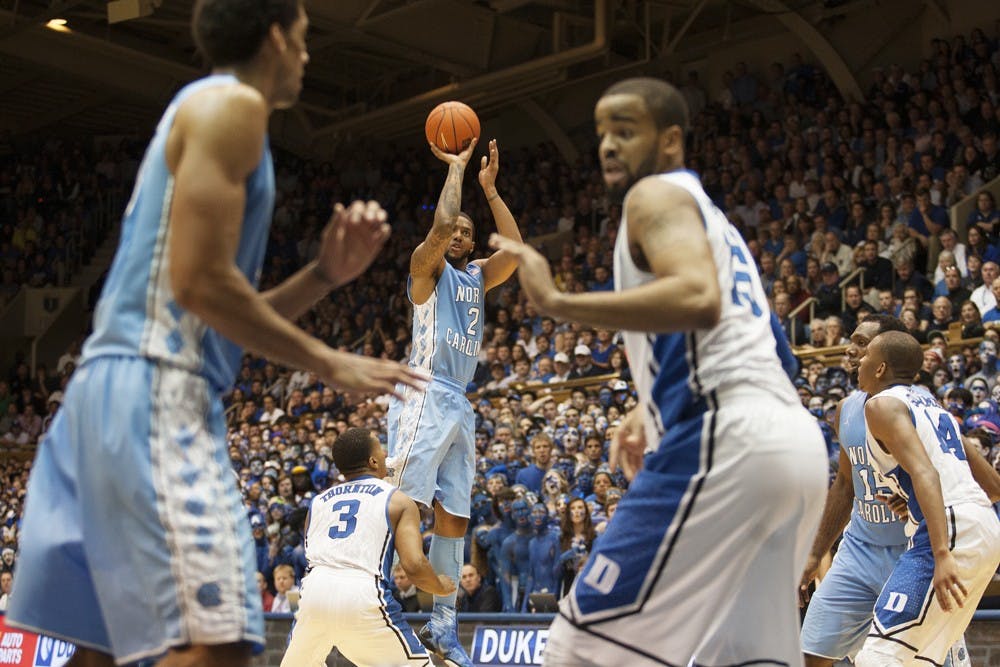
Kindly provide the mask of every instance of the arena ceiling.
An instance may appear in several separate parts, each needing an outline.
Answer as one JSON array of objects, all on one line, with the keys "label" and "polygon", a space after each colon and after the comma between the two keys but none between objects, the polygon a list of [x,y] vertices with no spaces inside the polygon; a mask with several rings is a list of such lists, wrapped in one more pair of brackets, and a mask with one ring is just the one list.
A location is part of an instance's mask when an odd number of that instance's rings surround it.
[{"label": "arena ceiling", "polygon": [[[774,17],[793,14],[816,24],[831,16],[859,10],[876,0],[308,0],[311,59],[301,105],[280,115],[271,133],[275,142],[303,152],[319,142],[333,143],[365,137],[388,139],[418,132],[429,109],[440,100],[459,98],[473,105],[481,115],[502,114],[505,108],[527,102],[544,116],[546,97],[614,68],[650,67],[746,34],[782,29]],[[109,24],[106,0],[0,0],[0,129],[20,135],[59,131],[90,135],[147,134],[173,91],[205,72],[194,51],[188,25],[193,0],[129,0],[153,10],[146,16]],[[66,19],[66,31],[45,27],[50,19]]]}]

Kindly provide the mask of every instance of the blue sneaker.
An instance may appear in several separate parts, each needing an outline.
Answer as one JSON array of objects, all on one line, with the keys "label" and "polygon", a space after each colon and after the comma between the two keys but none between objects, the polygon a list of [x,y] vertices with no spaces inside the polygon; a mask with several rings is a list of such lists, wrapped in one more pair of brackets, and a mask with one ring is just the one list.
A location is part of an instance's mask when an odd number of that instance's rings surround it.
[{"label": "blue sneaker", "polygon": [[418,637],[427,649],[438,657],[449,667],[474,667],[473,663],[458,639],[456,629],[451,627],[441,631],[432,621],[425,624],[418,633]]}]

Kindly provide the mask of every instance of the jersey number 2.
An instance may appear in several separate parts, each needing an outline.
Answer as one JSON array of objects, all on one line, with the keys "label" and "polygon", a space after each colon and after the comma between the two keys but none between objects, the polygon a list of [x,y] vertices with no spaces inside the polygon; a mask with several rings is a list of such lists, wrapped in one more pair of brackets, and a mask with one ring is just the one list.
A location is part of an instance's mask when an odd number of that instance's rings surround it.
[{"label": "jersey number 2", "polygon": [[472,319],[467,329],[468,336],[476,336],[476,330],[475,328],[479,321],[480,315],[480,308],[476,307],[471,307],[468,312],[468,316]]},{"label": "jersey number 2", "polygon": [[331,539],[335,539],[348,537],[355,531],[357,524],[357,516],[360,506],[360,501],[356,500],[343,500],[332,505],[331,510],[336,516],[335,522],[330,528],[328,534]]}]

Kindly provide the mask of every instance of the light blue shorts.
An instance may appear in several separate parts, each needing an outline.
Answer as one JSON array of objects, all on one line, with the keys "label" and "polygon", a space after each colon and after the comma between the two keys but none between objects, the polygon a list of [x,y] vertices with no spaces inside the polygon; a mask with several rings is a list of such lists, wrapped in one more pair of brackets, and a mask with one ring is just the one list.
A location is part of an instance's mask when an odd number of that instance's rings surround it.
[{"label": "light blue shorts", "polygon": [[98,358],[79,368],[67,390],[65,400],[37,454],[31,473],[21,535],[18,574],[7,612],[8,625],[34,630],[109,654],[121,665],[165,653],[169,648],[191,644],[222,644],[246,641],[259,646],[264,643],[261,599],[255,583],[255,560],[249,526],[225,447],[225,427],[222,405],[203,378],[139,358]]},{"label": "light blue shorts", "polygon": [[899,558],[906,549],[906,545],[882,546],[868,544],[845,534],[831,567],[812,597],[802,627],[801,637],[804,653],[836,660],[849,656],[853,657],[862,647],[871,627],[874,607],[885,583]]},{"label": "light blue shorts", "polygon": [[408,389],[404,391],[405,400],[392,399],[387,417],[389,450],[388,454],[392,468],[388,479],[413,499],[427,506],[435,499],[452,515],[466,518],[470,517],[471,493],[475,471],[474,412],[462,390],[436,377],[423,392]]}]

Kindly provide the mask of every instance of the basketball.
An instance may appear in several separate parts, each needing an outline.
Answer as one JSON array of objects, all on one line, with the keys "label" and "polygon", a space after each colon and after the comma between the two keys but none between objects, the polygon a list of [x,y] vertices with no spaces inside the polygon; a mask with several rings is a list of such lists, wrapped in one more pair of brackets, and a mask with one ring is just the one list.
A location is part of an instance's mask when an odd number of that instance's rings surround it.
[{"label": "basketball", "polygon": [[456,101],[448,101],[440,104],[431,111],[425,123],[425,135],[429,143],[434,144],[443,151],[457,154],[467,147],[473,138],[478,138],[480,134],[480,122],[475,112],[466,104]]}]

